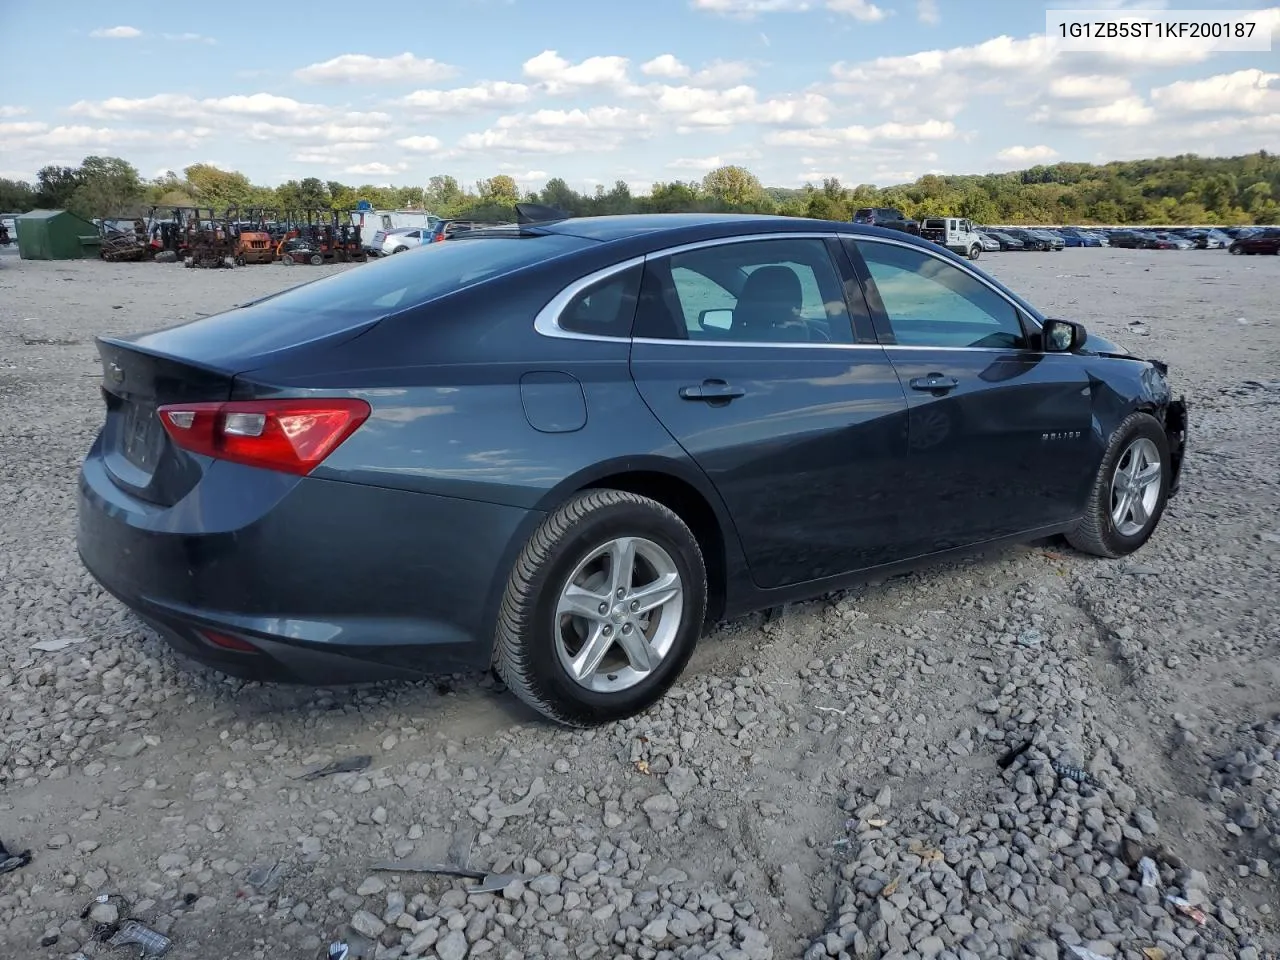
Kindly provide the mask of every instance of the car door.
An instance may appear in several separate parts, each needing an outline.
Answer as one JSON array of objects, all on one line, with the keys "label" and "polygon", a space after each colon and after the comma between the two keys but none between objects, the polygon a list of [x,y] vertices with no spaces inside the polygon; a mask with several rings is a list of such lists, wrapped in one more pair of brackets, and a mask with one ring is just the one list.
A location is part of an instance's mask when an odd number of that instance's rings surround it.
[{"label": "car door", "polygon": [[906,456],[906,397],[884,350],[877,342],[856,277],[833,236],[786,234],[697,244],[647,258],[633,333],[631,371],[641,395],[665,428],[711,480],[731,514],[756,585],[771,588],[832,576],[885,562],[897,556],[902,503],[896,494]]},{"label": "car door", "polygon": [[921,552],[943,550],[1064,522],[1076,516],[1095,460],[1091,455],[1091,381],[1079,357],[1034,350],[1034,325],[1012,299],[969,269],[944,256],[912,245],[859,237],[845,242],[864,283],[873,324],[906,390],[910,412],[906,483],[902,492],[915,506],[914,546]]}]

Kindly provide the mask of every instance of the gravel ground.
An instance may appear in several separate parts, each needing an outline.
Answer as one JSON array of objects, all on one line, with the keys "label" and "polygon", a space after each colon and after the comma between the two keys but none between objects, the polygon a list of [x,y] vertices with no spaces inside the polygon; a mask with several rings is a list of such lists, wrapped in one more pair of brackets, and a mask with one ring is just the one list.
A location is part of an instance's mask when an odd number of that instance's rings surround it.
[{"label": "gravel ground", "polygon": [[[156,264],[22,263],[10,251],[0,264],[0,838],[35,861],[0,878],[0,956],[112,955],[91,940],[92,924],[130,914],[173,937],[172,958],[313,958],[336,936],[365,957],[783,958],[802,957],[1262,958],[1280,945],[1280,633],[1276,597],[1280,526],[1279,259],[1206,252],[1069,250],[1057,254],[992,254],[981,263],[1047,309],[1165,360],[1192,406],[1186,482],[1149,546],[1125,562],[1090,560],[1053,541],[991,554],[727,624],[705,638],[681,685],[648,716],[582,733],[548,726],[483,677],[323,691],[242,684],[182,663],[90,581],[73,551],[75,469],[102,418],[92,337],[192,318],[331,269],[269,266],[203,272]],[[373,870],[382,858],[442,859],[451,852],[486,870],[529,874],[492,893],[468,895],[465,880]],[[301,773],[356,754],[372,757],[368,768],[306,781]],[[80,911],[98,893],[120,893],[130,902],[100,904],[86,921]],[[1030,739],[1032,745],[1002,768],[999,758]]]}]

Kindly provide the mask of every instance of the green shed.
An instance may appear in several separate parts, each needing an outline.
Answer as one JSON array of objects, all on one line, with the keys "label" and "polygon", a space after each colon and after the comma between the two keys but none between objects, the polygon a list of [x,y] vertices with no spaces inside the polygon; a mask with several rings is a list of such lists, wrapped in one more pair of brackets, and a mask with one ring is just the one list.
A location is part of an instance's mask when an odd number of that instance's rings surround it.
[{"label": "green shed", "polygon": [[19,215],[16,219],[20,257],[25,260],[62,260],[99,257],[101,239],[98,229],[93,223],[64,210],[35,210]]}]

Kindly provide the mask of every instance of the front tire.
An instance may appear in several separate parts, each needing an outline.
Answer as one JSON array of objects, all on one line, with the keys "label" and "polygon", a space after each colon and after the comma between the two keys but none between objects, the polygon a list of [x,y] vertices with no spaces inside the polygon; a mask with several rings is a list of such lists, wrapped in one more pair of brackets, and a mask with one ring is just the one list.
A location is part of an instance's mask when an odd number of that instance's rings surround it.
[{"label": "front tire", "polygon": [[610,488],[582,492],[547,517],[522,550],[507,584],[496,626],[494,665],[501,679],[522,701],[557,723],[580,728],[614,721],[643,712],[663,696],[685,666],[700,636],[706,605],[706,574],[702,552],[692,532],[672,510],[646,497]]},{"label": "front tire", "polygon": [[1125,419],[1113,434],[1101,463],[1082,518],[1078,526],[1067,534],[1068,542],[1080,552],[1113,559],[1129,555],[1144,545],[1156,529],[1167,503],[1171,463],[1168,439],[1159,421],[1147,413],[1135,412]]}]

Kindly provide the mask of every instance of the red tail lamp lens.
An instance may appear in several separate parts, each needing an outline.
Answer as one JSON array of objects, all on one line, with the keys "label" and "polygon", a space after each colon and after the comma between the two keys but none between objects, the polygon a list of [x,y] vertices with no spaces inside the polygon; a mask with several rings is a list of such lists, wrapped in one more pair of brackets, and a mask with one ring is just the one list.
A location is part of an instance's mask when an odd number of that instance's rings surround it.
[{"label": "red tail lamp lens", "polygon": [[191,452],[243,464],[300,475],[308,474],[353,433],[369,417],[371,410],[366,401],[350,398],[310,398],[303,399],[162,405],[158,411],[165,430],[176,445]]}]

